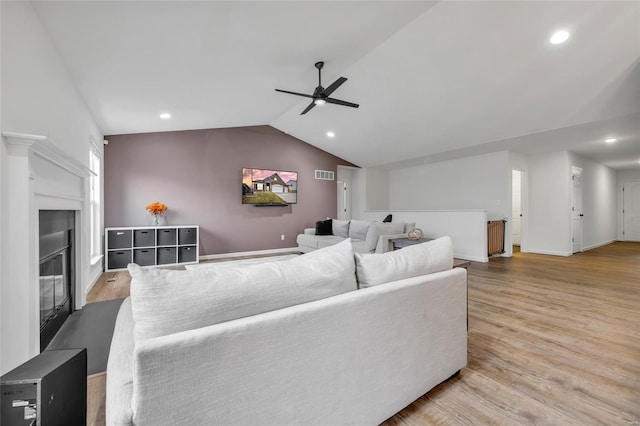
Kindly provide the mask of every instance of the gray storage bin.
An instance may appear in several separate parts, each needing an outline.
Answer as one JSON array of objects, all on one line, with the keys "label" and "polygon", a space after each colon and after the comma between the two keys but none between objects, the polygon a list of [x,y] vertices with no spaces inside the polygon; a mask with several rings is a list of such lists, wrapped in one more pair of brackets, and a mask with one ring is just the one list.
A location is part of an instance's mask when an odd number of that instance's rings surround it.
[{"label": "gray storage bin", "polygon": [[196,256],[197,246],[182,246],[178,248],[178,263],[191,262],[196,262]]},{"label": "gray storage bin", "polygon": [[161,229],[157,229],[157,245],[160,246],[176,245],[177,241],[176,240],[177,235],[176,234],[176,228],[171,228],[165,229],[159,228]]},{"label": "gray storage bin", "polygon": [[187,245],[187,244],[191,245],[197,243],[197,228],[179,228],[178,231],[178,244],[181,245]]},{"label": "gray storage bin", "polygon": [[133,262],[141,266],[150,266],[155,265],[156,257],[156,250],[153,248],[147,248],[143,249],[134,249],[133,254]]},{"label": "gray storage bin", "polygon": [[132,230],[110,230],[107,235],[108,243],[108,249],[132,248]]},{"label": "gray storage bin", "polygon": [[152,247],[156,245],[155,243],[156,239],[155,234],[156,233],[155,229],[140,229],[134,230],[133,237],[133,241],[134,247]]},{"label": "gray storage bin", "polygon": [[[157,250],[157,265],[166,264],[173,264],[177,263],[176,251],[176,247],[158,247]],[[174,234],[175,236],[175,231]]]},{"label": "gray storage bin", "polygon": [[122,269],[126,268],[128,264],[132,262],[132,250],[116,250],[114,251],[109,251],[107,257],[108,269]]}]

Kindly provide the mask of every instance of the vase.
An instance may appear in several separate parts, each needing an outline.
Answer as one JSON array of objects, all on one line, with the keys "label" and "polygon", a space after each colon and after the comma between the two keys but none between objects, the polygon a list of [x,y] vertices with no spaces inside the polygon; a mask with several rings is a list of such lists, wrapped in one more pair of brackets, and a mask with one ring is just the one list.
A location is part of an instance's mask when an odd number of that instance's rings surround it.
[{"label": "vase", "polygon": [[165,220],[164,216],[160,215],[153,214],[152,216],[153,220],[153,226],[161,226],[165,224]]}]

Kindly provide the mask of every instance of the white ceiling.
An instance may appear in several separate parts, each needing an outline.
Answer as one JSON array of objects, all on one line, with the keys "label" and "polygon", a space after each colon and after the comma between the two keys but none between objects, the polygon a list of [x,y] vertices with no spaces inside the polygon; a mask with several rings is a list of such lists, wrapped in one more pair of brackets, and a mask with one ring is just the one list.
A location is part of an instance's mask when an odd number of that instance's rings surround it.
[{"label": "white ceiling", "polygon": [[[116,134],[268,124],[360,166],[436,160],[506,148],[525,153],[568,149],[620,170],[640,166],[640,2],[421,2],[417,1],[179,2],[63,2],[34,2],[34,6],[104,134]],[[359,109],[327,105],[300,116],[309,100],[273,91],[278,88],[311,94],[318,82],[314,62],[324,59],[323,83],[325,87],[341,75],[350,79],[331,96],[360,104]],[[572,35],[564,45],[551,45],[548,40],[553,30],[566,28]],[[615,135],[620,141],[608,146],[601,141]],[[157,116],[167,110],[173,117],[163,122]],[[334,140],[326,137],[328,129],[336,133]]]}]

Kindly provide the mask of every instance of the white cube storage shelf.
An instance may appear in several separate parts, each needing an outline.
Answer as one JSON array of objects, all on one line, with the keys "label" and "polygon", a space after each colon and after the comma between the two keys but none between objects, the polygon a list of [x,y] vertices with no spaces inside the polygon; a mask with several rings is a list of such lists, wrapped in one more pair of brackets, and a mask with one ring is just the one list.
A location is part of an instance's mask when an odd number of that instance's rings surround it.
[{"label": "white cube storage shelf", "polygon": [[125,270],[129,263],[136,263],[141,266],[165,266],[199,263],[199,227],[195,225],[182,225],[180,226],[134,227],[119,227],[105,228],[105,250],[106,256],[105,271]]}]

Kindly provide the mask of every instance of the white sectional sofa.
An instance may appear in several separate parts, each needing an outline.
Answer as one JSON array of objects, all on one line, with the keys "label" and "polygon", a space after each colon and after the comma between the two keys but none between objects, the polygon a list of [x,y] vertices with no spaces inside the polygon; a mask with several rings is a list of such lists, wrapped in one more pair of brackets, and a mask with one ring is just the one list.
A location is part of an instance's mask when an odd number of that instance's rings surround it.
[{"label": "white sectional sofa", "polygon": [[389,240],[396,238],[406,238],[408,232],[415,228],[415,223],[393,222],[386,223],[358,220],[340,220],[332,219],[332,235],[316,235],[316,228],[308,228],[304,229],[303,234],[298,234],[297,239],[298,248],[303,254],[308,252],[333,245],[343,241],[347,238],[351,239],[354,252],[361,253],[382,253],[393,250]]},{"label": "white sectional sofa", "polygon": [[377,425],[464,367],[467,361],[466,306],[466,270],[453,267],[451,240],[447,237],[384,254],[353,254],[350,240],[285,261],[244,266],[206,267],[184,271],[145,269],[130,264],[131,296],[124,301],[118,315],[108,361],[106,412],[107,425]]}]

